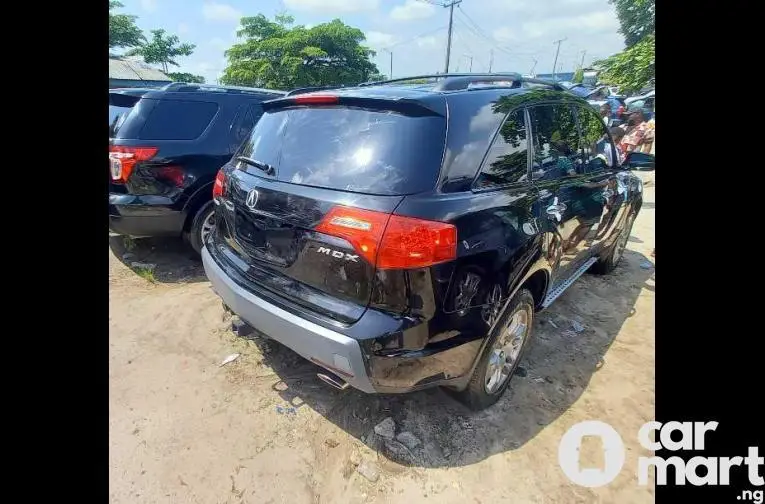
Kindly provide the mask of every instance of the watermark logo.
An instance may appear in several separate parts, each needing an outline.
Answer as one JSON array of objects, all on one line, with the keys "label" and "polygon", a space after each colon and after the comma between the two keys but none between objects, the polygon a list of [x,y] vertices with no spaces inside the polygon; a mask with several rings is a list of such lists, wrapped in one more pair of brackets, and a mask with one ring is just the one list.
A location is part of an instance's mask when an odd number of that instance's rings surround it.
[{"label": "watermark logo", "polygon": [[[625,461],[626,452],[622,437],[611,425],[600,421],[586,421],[573,425],[561,439],[558,451],[559,464],[563,472],[573,483],[589,488],[605,486],[614,480],[622,471]],[[640,485],[648,485],[650,470],[656,469],[656,485],[666,485],[670,465],[674,470],[674,484],[699,486],[710,485],[730,485],[730,472],[735,468],[746,469],[749,483],[757,488],[764,485],[765,481],[760,474],[760,467],[765,461],[760,455],[757,446],[748,448],[746,456],[722,457],[694,456],[686,461],[677,455],[666,458],[655,456],[638,458],[637,478]],[[679,422],[673,421],[664,423],[652,421],[643,425],[636,436],[642,447],[651,451],[666,450],[674,452],[681,451],[704,451],[706,436],[717,429],[719,422]],[[588,436],[600,438],[603,448],[603,468],[581,468],[580,450],[583,439]],[[747,490],[738,496],[738,500],[749,500],[759,504],[763,504],[763,490]],[[655,433],[655,441],[651,439],[651,433]]]}]

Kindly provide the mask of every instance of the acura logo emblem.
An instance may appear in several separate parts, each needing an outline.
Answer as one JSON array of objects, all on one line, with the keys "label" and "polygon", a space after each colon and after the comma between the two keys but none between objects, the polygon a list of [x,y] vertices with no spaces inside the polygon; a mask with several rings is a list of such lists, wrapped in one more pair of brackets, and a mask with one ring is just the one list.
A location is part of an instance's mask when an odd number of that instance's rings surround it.
[{"label": "acura logo emblem", "polygon": [[248,192],[245,203],[250,210],[254,210],[257,204],[259,197],[259,192],[255,189],[253,189]]}]

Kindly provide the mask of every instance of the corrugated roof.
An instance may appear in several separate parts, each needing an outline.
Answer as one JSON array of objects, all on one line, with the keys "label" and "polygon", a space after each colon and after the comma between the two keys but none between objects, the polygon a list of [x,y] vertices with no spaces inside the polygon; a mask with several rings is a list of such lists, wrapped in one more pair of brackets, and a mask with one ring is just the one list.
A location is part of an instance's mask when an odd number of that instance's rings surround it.
[{"label": "corrugated roof", "polygon": [[121,58],[109,58],[109,79],[134,80],[163,81],[170,82],[172,80],[161,71],[151,67],[144,63],[139,61],[134,61]]}]

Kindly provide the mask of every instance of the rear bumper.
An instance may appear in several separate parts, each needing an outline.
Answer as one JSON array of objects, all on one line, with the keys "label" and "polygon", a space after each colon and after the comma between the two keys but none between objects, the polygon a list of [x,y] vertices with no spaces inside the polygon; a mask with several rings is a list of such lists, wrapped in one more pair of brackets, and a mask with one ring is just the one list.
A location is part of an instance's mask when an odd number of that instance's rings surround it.
[{"label": "rear bumper", "polygon": [[172,201],[165,201],[165,198],[151,197],[147,200],[135,196],[120,194],[109,194],[109,227],[111,232],[122,235],[127,235],[135,237],[164,236],[178,236],[182,233],[186,215],[183,211],[172,207]]},{"label": "rear bumper", "polygon": [[214,289],[228,307],[245,321],[271,338],[285,345],[305,358],[325,367],[342,378],[353,387],[367,393],[376,392],[368,376],[360,346],[357,340],[313,323],[286,311],[246,290],[234,282],[215,261],[205,247],[201,254],[205,271]]}]

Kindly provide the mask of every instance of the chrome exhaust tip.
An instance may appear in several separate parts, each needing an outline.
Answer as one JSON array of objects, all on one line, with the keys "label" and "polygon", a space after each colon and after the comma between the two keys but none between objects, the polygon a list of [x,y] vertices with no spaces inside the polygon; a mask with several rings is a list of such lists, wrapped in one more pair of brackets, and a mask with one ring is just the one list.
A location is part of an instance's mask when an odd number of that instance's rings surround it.
[{"label": "chrome exhaust tip", "polygon": [[345,390],[351,385],[338,377],[329,375],[324,373],[317,373],[317,377],[324,382],[333,387],[339,390]]}]

